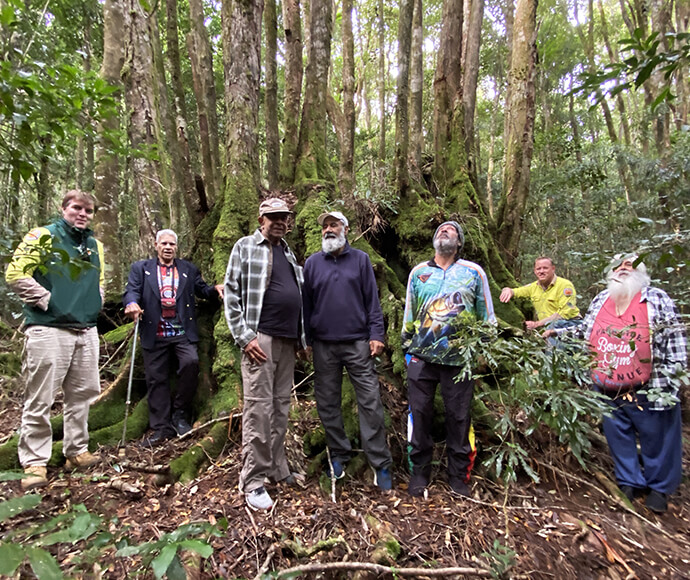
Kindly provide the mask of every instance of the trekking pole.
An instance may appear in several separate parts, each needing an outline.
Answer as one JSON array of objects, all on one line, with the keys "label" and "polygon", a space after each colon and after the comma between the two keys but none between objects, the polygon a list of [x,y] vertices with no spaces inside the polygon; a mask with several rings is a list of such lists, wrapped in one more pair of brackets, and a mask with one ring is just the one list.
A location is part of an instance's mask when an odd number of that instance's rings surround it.
[{"label": "trekking pole", "polygon": [[128,384],[125,413],[123,427],[123,432],[121,442],[121,447],[124,448],[126,441],[127,422],[131,400],[131,396],[133,377],[135,361],[136,347],[140,317],[137,317],[135,324],[133,342],[131,361]]}]

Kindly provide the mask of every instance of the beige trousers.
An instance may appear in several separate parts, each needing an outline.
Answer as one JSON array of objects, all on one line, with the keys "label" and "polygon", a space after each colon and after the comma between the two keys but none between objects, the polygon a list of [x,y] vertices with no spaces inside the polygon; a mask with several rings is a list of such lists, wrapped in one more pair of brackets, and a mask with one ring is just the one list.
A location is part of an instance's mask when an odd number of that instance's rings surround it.
[{"label": "beige trousers", "polygon": [[288,477],[290,472],[284,448],[291,392],[294,378],[295,356],[295,340],[278,338],[259,333],[257,336],[259,345],[269,358],[262,364],[254,364],[243,354],[241,364],[244,400],[242,426],[242,447],[243,465],[240,475],[239,486],[241,491],[248,493],[263,485],[266,478],[276,482]]},{"label": "beige trousers", "polygon": [[96,327],[80,330],[74,330],[34,325],[27,328],[23,369],[25,384],[24,403],[18,449],[19,462],[23,467],[48,464],[52,451],[52,430],[50,422],[50,412],[57,392],[61,387],[64,393],[63,430],[63,452],[66,457],[73,457],[88,450],[88,421],[89,407],[100,392],[98,369],[99,345],[98,335]]}]

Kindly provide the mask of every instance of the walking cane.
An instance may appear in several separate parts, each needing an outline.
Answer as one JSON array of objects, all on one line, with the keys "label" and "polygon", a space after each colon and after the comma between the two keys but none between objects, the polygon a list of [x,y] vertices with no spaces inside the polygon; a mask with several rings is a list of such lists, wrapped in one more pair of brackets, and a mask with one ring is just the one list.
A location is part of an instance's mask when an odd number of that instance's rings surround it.
[{"label": "walking cane", "polygon": [[124,455],[124,449],[126,442],[127,419],[131,402],[131,394],[135,361],[136,347],[140,317],[137,317],[135,324],[130,368],[127,393],[126,405],[121,443],[121,455]]}]

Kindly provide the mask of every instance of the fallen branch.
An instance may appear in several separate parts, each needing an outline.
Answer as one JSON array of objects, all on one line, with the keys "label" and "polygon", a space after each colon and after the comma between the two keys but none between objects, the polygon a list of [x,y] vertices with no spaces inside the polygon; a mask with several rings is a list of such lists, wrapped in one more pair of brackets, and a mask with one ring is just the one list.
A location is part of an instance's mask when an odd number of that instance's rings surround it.
[{"label": "fallen branch", "polygon": [[243,416],[240,414],[234,414],[215,418],[208,421],[192,429],[188,432],[178,438],[178,440],[183,440],[188,438],[209,426],[219,422],[226,421],[237,418]]},{"label": "fallen branch", "polygon": [[117,479],[109,480],[107,487],[115,489],[131,496],[134,498],[139,498],[143,496],[143,491],[139,488],[122,479]]},{"label": "fallen branch", "polygon": [[134,471],[146,473],[157,474],[166,474],[170,472],[170,466],[168,465],[157,464],[152,466],[144,463],[139,463],[131,462],[126,460],[119,463],[119,465],[124,469],[128,469]]},{"label": "fallen branch", "polygon": [[123,366],[116,378],[104,389],[94,401],[91,406],[95,405],[100,402],[107,398],[115,388],[124,378],[129,369],[128,365],[123,365]]},{"label": "fallen branch", "polygon": [[461,575],[483,577],[491,577],[491,573],[488,569],[464,567],[444,568],[433,569],[429,568],[406,568],[392,567],[366,562],[331,562],[327,563],[313,563],[273,572],[273,578],[280,578],[292,576],[302,573],[319,572],[335,570],[347,571],[364,570],[379,574],[389,574],[395,577],[413,577],[417,576],[430,577],[456,576]]}]

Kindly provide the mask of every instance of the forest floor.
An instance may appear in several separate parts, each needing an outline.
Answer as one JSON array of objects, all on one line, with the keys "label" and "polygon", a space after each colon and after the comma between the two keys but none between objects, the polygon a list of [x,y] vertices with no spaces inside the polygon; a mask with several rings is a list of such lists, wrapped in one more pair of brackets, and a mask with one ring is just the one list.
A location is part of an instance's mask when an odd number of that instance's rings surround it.
[{"label": "forest floor", "polygon": [[[187,439],[170,441],[151,452],[130,441],[124,450],[100,448],[101,463],[82,473],[67,474],[62,468],[49,468],[49,485],[40,491],[44,499],[33,509],[0,523],[0,541],[12,532],[22,541],[40,543],[38,526],[82,503],[89,512],[103,517],[101,527],[122,544],[124,537],[131,546],[154,541],[190,522],[207,522],[221,531],[217,536],[202,536],[214,550],[209,558],[182,557],[188,578],[257,578],[298,567],[305,571],[291,578],[362,578],[489,577],[491,570],[496,577],[547,579],[690,578],[690,426],[685,425],[684,482],[670,499],[668,512],[659,516],[646,508],[642,497],[629,506],[607,487],[607,478],[583,471],[563,450],[532,459],[542,481],[523,480],[507,489],[485,477],[480,466],[474,471],[471,499],[452,496],[440,468],[426,498],[409,497],[401,441],[390,440],[396,461],[394,490],[384,493],[373,485],[371,470],[364,469],[337,482],[333,491],[329,480],[319,472],[314,474],[301,450],[300,434],[319,426],[311,419],[302,423],[291,421],[287,447],[294,470],[305,475],[296,487],[266,486],[276,503],[269,513],[249,511],[237,487],[240,464],[240,437],[236,420],[224,452],[187,485],[166,481],[165,473],[145,473],[153,466],[165,466],[206,434],[205,428]],[[118,556],[112,541],[94,551],[93,544],[61,542],[50,547],[66,578],[97,578],[154,577],[143,555]],[[20,424],[21,402],[17,379],[0,378],[0,441],[4,441]],[[22,496],[18,481],[0,483],[0,501]],[[600,472],[611,473],[604,450],[600,450]],[[382,574],[371,563],[396,567],[396,572]],[[17,577],[33,577],[25,561]],[[314,404],[307,398],[295,402],[302,407]],[[394,561],[390,555],[400,546]]]}]

